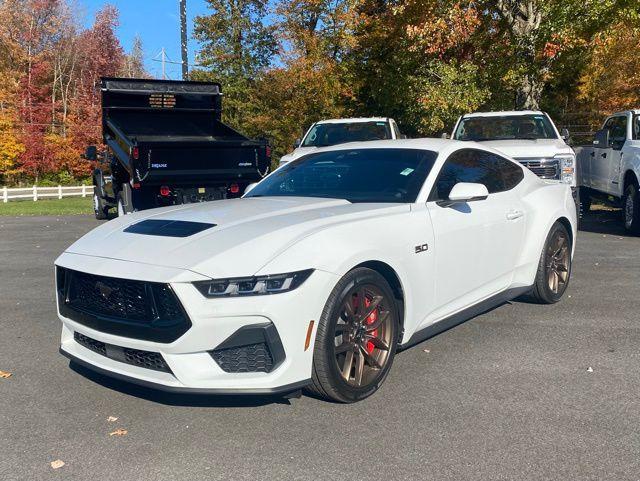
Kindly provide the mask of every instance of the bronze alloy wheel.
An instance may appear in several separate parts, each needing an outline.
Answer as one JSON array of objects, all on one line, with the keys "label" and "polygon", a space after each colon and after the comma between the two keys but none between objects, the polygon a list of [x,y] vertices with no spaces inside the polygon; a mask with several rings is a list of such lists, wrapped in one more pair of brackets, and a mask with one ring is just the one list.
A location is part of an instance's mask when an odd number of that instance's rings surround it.
[{"label": "bronze alloy wheel", "polygon": [[339,316],[336,323],[335,332],[335,360],[342,377],[350,386],[361,387],[368,385],[376,381],[388,361],[393,332],[392,325],[395,321],[392,306],[381,289],[373,284],[357,285],[343,297]]},{"label": "bronze alloy wheel", "polygon": [[549,290],[555,294],[562,294],[566,288],[569,277],[570,259],[570,244],[567,234],[562,230],[556,230],[548,243],[546,255],[546,261],[547,279]]}]

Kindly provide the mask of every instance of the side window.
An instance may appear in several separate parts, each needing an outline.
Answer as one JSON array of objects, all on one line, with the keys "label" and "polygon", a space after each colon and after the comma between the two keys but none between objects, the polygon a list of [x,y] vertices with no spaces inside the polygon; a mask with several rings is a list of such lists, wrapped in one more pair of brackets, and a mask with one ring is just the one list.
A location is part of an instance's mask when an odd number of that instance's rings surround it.
[{"label": "side window", "polygon": [[396,139],[400,139],[401,135],[401,134],[395,121],[393,120],[391,120],[391,126],[394,132],[394,134]]},{"label": "side window", "polygon": [[640,140],[640,115],[634,115],[633,120],[634,118],[633,125],[633,139],[636,140]]},{"label": "side window", "polygon": [[523,168],[515,163],[503,158],[499,158],[499,168],[503,177],[505,188],[504,190],[511,190],[523,180],[524,176]]},{"label": "side window", "polygon": [[484,184],[490,194],[507,190],[501,169],[501,162],[509,162],[500,157],[487,152],[471,149],[462,149],[451,154],[442,167],[430,196],[429,201],[447,200],[454,185],[460,182],[479,183]]},{"label": "side window", "polygon": [[626,140],[627,128],[627,116],[617,116],[619,117],[614,117],[612,125],[610,129],[610,141],[613,148],[618,150],[622,148],[623,145]]}]

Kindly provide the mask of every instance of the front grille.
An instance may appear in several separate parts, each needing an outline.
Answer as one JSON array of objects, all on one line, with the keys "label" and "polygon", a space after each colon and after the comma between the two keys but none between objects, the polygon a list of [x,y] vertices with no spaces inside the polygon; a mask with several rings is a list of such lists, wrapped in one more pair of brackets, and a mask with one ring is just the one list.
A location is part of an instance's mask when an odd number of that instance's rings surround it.
[{"label": "front grille", "polygon": [[60,311],[62,315],[82,324],[102,332],[134,338],[162,342],[172,342],[186,332],[191,324],[176,295],[168,284],[133,280],[102,276],[57,267],[57,282]]},{"label": "front grille", "polygon": [[74,332],[74,340],[86,348],[111,359],[144,368],[164,372],[171,373],[171,370],[160,353],[148,351],[126,348],[102,342],[84,335],[78,332]]},{"label": "front grille", "polygon": [[214,350],[210,353],[213,358],[224,371],[230,373],[253,372],[270,372],[273,367],[273,357],[268,345],[263,342],[243,346]]},{"label": "front grille", "polygon": [[113,317],[126,320],[141,321],[152,321],[151,304],[148,298],[145,282],[120,279],[93,275],[74,271],[69,287],[68,296],[68,304],[74,308],[98,315]]},{"label": "front grille", "polygon": [[560,179],[560,169],[559,162],[554,159],[546,159],[516,159],[523,165],[528,168],[539,177],[545,179]]}]

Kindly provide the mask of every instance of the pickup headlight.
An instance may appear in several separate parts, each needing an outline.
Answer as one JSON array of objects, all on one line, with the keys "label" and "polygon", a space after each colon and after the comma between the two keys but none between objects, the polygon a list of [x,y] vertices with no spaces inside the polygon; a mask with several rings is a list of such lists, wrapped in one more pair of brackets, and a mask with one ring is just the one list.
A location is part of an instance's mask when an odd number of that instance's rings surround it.
[{"label": "pickup headlight", "polygon": [[243,296],[276,294],[293,290],[300,286],[312,273],[313,269],[281,274],[237,278],[217,279],[206,281],[198,281],[193,284],[205,297],[210,298]]},{"label": "pickup headlight", "polygon": [[553,157],[558,160],[560,165],[561,171],[561,175],[560,179],[562,183],[570,184],[575,186],[575,168],[576,158],[574,154],[558,154]]}]

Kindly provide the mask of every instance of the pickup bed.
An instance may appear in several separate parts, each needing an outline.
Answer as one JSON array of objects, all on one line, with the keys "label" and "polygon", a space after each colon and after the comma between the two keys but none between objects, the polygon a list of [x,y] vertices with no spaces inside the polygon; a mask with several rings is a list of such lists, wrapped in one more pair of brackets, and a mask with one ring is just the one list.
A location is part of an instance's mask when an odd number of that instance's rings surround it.
[{"label": "pickup bed", "polygon": [[619,205],[623,208],[625,230],[634,234],[640,234],[640,197],[639,193],[640,167],[640,110],[631,110],[613,114],[605,120],[601,129],[597,131],[592,145],[575,147],[580,175],[579,180],[580,192],[583,208],[588,209],[592,198],[598,198]]},{"label": "pickup bed", "polygon": [[[158,80],[103,78],[101,84],[103,121],[102,125],[103,139],[107,149],[101,157],[105,166],[94,171],[94,207],[97,218],[105,218],[109,208],[115,207],[119,215],[154,207],[235,197],[239,197],[250,183],[257,182],[268,173],[270,165],[270,150],[265,140],[250,140],[221,121],[221,88],[219,84],[206,82],[183,82]],[[88,148],[86,157],[92,160],[96,158],[96,148]]]}]

